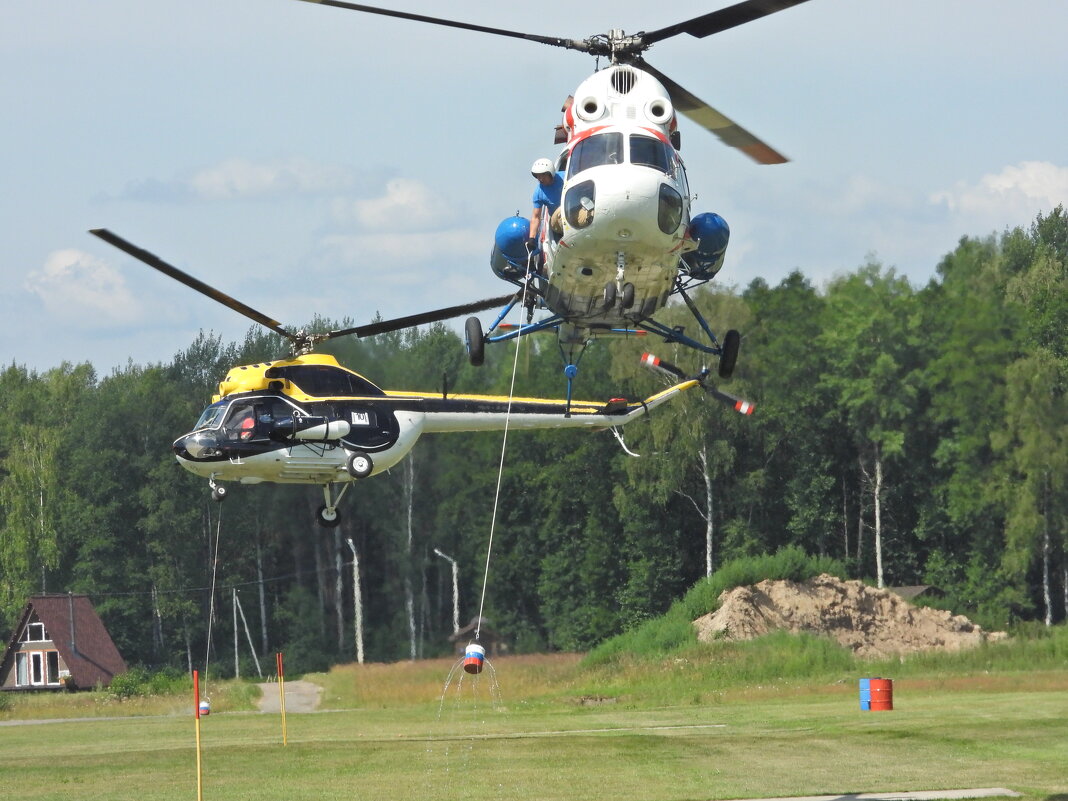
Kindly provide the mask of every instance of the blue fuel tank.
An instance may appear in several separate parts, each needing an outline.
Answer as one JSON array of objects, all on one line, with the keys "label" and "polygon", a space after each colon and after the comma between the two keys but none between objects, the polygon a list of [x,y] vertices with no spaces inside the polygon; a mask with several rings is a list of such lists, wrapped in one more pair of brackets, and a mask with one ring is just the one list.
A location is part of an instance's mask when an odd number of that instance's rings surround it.
[{"label": "blue fuel tank", "polygon": [[527,257],[526,242],[529,233],[530,221],[526,218],[517,215],[505,219],[497,227],[494,237],[494,245],[491,253],[490,266],[497,276],[505,280],[521,280],[527,273]]},{"label": "blue fuel tank", "polygon": [[706,280],[713,278],[722,266],[730,234],[729,227],[726,222],[720,215],[713,213],[703,213],[692,218],[690,226],[690,236],[699,243],[698,248],[683,255],[682,259],[687,268],[686,272],[695,279]]}]

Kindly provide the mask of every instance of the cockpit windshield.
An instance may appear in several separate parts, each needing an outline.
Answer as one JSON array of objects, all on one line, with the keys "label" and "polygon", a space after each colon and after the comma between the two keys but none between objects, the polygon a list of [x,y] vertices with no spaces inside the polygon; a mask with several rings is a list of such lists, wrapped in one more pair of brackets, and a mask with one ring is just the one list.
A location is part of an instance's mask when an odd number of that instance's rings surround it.
[{"label": "cockpit windshield", "polygon": [[632,134],[629,138],[630,150],[630,162],[637,165],[650,167],[671,175],[674,156],[674,150],[666,143],[657,138],[641,135]]},{"label": "cockpit windshield", "polygon": [[217,427],[222,414],[226,407],[226,401],[220,401],[206,408],[200,417],[194,429],[194,430]]},{"label": "cockpit windshield", "polygon": [[599,166],[621,164],[626,162],[655,169],[668,175],[674,175],[676,156],[674,149],[667,143],[658,138],[641,134],[630,134],[628,138],[629,153],[624,155],[624,135],[618,131],[592,135],[578,143],[571,152],[568,168],[569,177],[591,168]]},{"label": "cockpit windshield", "polygon": [[616,132],[592,135],[578,143],[572,151],[569,163],[569,176],[575,175],[587,169],[598,166],[620,164],[624,162],[623,143],[623,134]]}]

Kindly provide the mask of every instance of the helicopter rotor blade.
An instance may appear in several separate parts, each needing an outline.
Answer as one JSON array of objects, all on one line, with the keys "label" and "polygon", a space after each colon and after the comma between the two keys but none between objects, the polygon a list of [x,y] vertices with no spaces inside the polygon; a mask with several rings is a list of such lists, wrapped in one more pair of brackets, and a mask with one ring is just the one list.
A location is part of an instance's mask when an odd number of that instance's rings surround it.
[{"label": "helicopter rotor blade", "polygon": [[745,0],[732,6],[708,13],[677,24],[642,34],[643,45],[647,46],[684,32],[700,39],[755,20],[776,12],[801,4],[808,0]]},{"label": "helicopter rotor blade", "polygon": [[106,229],[90,229],[90,233],[140,261],[181,283],[199,292],[293,342],[297,341],[295,335],[282,328],[280,323],[218,290],[191,276],[149,252],[140,248]]},{"label": "helicopter rotor blade", "polygon": [[466,304],[454,306],[403,317],[330,332],[327,337],[332,338],[351,334],[361,338],[454,318],[465,314],[469,314],[504,305],[513,299],[515,295],[506,295]]},{"label": "helicopter rotor blade", "polygon": [[789,159],[751,133],[693,94],[643,59],[639,58],[634,61],[636,66],[657,78],[666,88],[676,109],[693,121],[715,135],[725,144],[740,150],[756,162],[765,165],[786,163]]},{"label": "helicopter rotor blade", "polygon": [[585,41],[553,37],[543,36],[521,32],[417,14],[347,2],[343,0],[304,0],[302,1],[351,10],[427,23],[526,40],[585,52],[589,52],[589,45]]}]

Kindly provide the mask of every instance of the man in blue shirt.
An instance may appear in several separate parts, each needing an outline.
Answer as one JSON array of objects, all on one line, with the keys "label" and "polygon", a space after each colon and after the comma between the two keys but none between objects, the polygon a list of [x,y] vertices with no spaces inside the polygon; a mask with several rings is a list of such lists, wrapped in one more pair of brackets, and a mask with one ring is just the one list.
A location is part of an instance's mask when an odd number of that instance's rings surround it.
[{"label": "man in blue shirt", "polygon": [[534,162],[531,169],[532,174],[538,182],[532,197],[533,208],[527,245],[529,251],[533,252],[537,247],[537,239],[543,208],[547,215],[551,216],[560,206],[564,180],[563,174],[554,171],[552,163],[549,159],[541,158]]}]

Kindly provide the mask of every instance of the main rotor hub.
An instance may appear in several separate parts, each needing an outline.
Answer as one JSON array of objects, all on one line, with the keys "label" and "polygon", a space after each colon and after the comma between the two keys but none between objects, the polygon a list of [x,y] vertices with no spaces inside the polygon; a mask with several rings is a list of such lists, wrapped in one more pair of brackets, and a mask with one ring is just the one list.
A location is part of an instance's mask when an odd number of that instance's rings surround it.
[{"label": "main rotor hub", "polygon": [[585,49],[594,56],[608,56],[613,64],[624,63],[631,63],[650,46],[644,42],[644,31],[633,35],[626,35],[622,29],[612,29],[606,34],[595,35],[584,41]]}]

